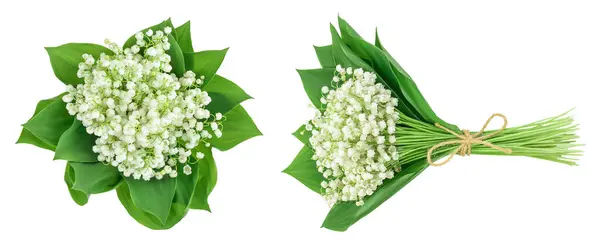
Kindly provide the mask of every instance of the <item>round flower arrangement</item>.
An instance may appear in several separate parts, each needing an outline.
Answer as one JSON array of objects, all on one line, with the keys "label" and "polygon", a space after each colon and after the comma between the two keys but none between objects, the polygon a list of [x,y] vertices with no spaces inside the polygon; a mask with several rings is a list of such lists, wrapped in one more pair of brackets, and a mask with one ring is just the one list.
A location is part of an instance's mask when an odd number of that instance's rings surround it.
[{"label": "round flower arrangement", "polygon": [[64,178],[73,199],[79,205],[85,205],[91,195],[116,189],[119,199],[130,215],[140,223],[152,229],[168,229],[180,221],[190,209],[209,210],[208,197],[216,183],[216,167],[211,149],[227,150],[244,141],[261,133],[240,104],[251,97],[234,83],[216,74],[228,49],[194,52],[191,40],[190,21],[174,29],[170,19],[136,33],[122,47],[106,39],[105,46],[92,44],[72,43],[47,49],[54,72],[59,80],[66,84],[66,92],[56,97],[40,101],[32,118],[25,124],[18,142],[32,144],[55,152],[55,159],[68,160]]},{"label": "round flower arrangement", "polygon": [[[322,69],[299,70],[304,88],[316,111],[314,118],[293,133],[305,146],[284,172],[292,176],[312,190],[322,195],[332,208],[321,226],[332,230],[344,231],[371,212],[406,185],[429,166],[439,166],[445,164],[456,154],[465,156],[470,154],[527,156],[575,166],[577,158],[582,152],[576,148],[577,128],[572,117],[567,113],[518,127],[506,128],[507,121],[504,115],[494,114],[476,134],[441,120],[432,110],[412,79],[382,45],[377,34],[375,44],[368,43],[343,19],[339,18],[340,33],[331,25],[332,44],[315,48]],[[498,130],[485,131],[490,121],[498,117],[504,119],[504,126]]]}]

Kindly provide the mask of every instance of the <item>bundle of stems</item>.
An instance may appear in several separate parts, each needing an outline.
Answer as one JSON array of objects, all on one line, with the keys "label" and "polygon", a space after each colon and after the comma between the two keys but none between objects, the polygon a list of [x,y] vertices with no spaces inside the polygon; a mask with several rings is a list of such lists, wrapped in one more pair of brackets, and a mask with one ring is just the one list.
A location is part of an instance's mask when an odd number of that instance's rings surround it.
[{"label": "bundle of stems", "polygon": [[[490,155],[527,156],[576,166],[577,157],[582,155],[582,151],[576,148],[583,145],[576,143],[578,126],[570,115],[571,110],[559,115],[524,125],[505,129],[492,137],[486,139],[485,141],[502,148],[511,149],[510,154],[479,144],[471,144],[471,154]],[[455,135],[449,133],[443,129],[435,126],[409,117],[400,112],[400,118],[397,122],[396,139],[395,146],[400,150],[400,159],[387,165],[393,167],[400,167],[405,164],[426,158],[429,149],[440,143],[457,139]],[[438,159],[453,153],[460,145],[456,144],[443,146],[435,150],[432,157]],[[496,129],[483,132],[483,136],[497,132]],[[462,132],[455,132],[461,135]]]}]

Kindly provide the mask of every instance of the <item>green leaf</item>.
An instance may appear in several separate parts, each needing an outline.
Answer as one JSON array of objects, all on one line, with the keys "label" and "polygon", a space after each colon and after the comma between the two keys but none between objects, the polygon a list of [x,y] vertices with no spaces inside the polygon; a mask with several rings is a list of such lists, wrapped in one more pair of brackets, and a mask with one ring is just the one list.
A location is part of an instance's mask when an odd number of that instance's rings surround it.
[{"label": "green leaf", "polygon": [[160,180],[154,179],[149,181],[141,180],[137,180],[132,177],[124,177],[128,185],[133,203],[143,211],[151,214],[157,218],[162,224],[165,224],[170,211],[177,184],[177,180],[167,176]]},{"label": "green leaf", "polygon": [[191,70],[199,76],[205,76],[205,81],[209,83],[215,75],[217,71],[222,63],[228,50],[228,48],[221,50],[210,50],[193,53],[184,53],[185,60],[186,70]]},{"label": "green leaf", "polygon": [[332,45],[327,45],[329,46],[324,46],[318,47],[320,46],[314,46],[315,51],[317,55],[318,59],[320,63],[323,68],[334,68],[337,64],[333,56],[333,50]]},{"label": "green leaf", "polygon": [[[347,26],[344,28],[341,27],[344,38],[345,38],[346,42],[351,43],[351,49],[361,53],[363,58],[364,59],[371,63],[374,70],[378,75],[378,81],[384,84],[396,94],[399,101],[398,109],[405,114],[413,118],[420,120],[424,120],[424,116],[420,114],[411,102],[405,91],[401,87],[399,80],[391,69],[389,62],[381,50],[375,47],[371,44],[357,37],[351,35],[347,33],[344,30],[351,27]],[[353,29],[351,32],[354,33]]]},{"label": "green leaf", "polygon": [[253,98],[250,96],[243,90],[233,82],[219,75],[215,75],[213,79],[205,85],[202,89],[208,93],[212,100],[210,104],[208,104],[206,108],[213,113],[220,113],[225,114],[245,100]]},{"label": "green leaf", "polygon": [[191,203],[190,208],[195,209],[199,209],[206,210],[210,212],[210,207],[208,202],[208,198],[215,186],[217,181],[217,170],[215,161],[212,153],[212,149],[201,146],[197,148],[199,152],[204,153],[204,158],[198,161],[198,170],[200,173],[199,180],[193,195]]},{"label": "green leaf", "polygon": [[410,77],[408,74],[393,57],[383,46],[378,35],[378,31],[376,29],[376,33],[375,46],[382,50],[385,54],[388,59],[389,59],[392,66],[403,75],[410,78]]},{"label": "green leaf", "polygon": [[74,117],[69,114],[66,109],[66,104],[60,99],[58,99],[46,106],[27,122],[22,126],[43,142],[52,146],[56,146],[61,136],[72,124]]},{"label": "green leaf", "polygon": [[312,135],[312,133],[311,132],[306,130],[305,125],[301,125],[293,134],[294,136],[304,144],[306,145],[310,145],[310,144],[309,140]]},{"label": "green leaf", "polygon": [[140,223],[145,226],[152,229],[169,229],[180,221],[188,212],[190,203],[198,182],[201,172],[198,168],[198,164],[189,164],[192,168],[192,175],[185,175],[181,166],[178,167],[178,175],[175,180],[177,183],[175,191],[170,208],[168,211],[168,216],[165,222],[160,221],[157,217],[139,208],[133,201],[131,192],[127,184],[122,184],[117,190],[117,194],[122,204],[133,218]]},{"label": "green leaf", "polygon": [[[170,27],[173,29],[175,29],[172,24],[171,20],[170,18],[160,23],[150,27],[144,29],[139,31],[140,32],[145,34],[148,29],[152,29],[155,33],[158,30],[164,30],[165,27]],[[128,48],[134,45],[137,41],[134,34],[130,37],[129,37],[125,43],[124,42],[123,48]],[[177,36],[176,31],[171,33],[176,40]]]},{"label": "green leaf", "polygon": [[143,211],[139,207],[135,205],[131,196],[131,192],[127,184],[121,184],[116,190],[118,198],[129,214],[132,217],[139,223],[151,229],[158,230],[162,230],[169,229],[179,222],[183,218],[187,212],[187,209],[182,204],[172,203],[166,223],[163,224],[158,218],[151,214]]},{"label": "green leaf", "polygon": [[98,154],[93,152],[92,148],[95,144],[96,136],[87,133],[86,130],[80,120],[74,119],[72,126],[61,135],[55,150],[55,160],[61,159],[69,161],[80,162],[96,162]]},{"label": "green leaf", "polygon": [[38,138],[33,134],[29,131],[27,129],[23,128],[17,143],[21,143],[30,144],[41,148],[46,149],[53,151],[55,150],[55,146],[46,143]]},{"label": "green leaf", "polygon": [[405,186],[428,167],[428,163],[424,160],[410,164],[408,167],[404,168],[391,179],[386,181],[370,196],[363,201],[366,203],[362,206],[358,206],[353,202],[347,202],[335,204],[331,209],[323,223],[322,227],[332,230],[339,231],[345,231],[352,225],[367,215],[388,199]]},{"label": "green leaf", "polygon": [[[351,48],[365,58],[370,61],[377,74],[381,76],[387,85],[398,94],[401,94],[400,99],[409,111],[402,111],[406,114],[416,119],[422,120],[433,124],[439,123],[447,127],[456,127],[440,119],[433,111],[417,87],[414,81],[408,76],[398,71],[393,69],[387,54],[382,50],[375,46],[363,40],[349,24],[344,20],[339,18],[340,29],[344,40]],[[455,129],[458,130],[457,126]]]},{"label": "green leaf", "polygon": [[[53,151],[55,150],[55,146],[47,143],[38,138],[32,133],[28,130],[24,128],[23,128],[19,138],[18,139],[16,143],[19,144],[19,143],[23,143],[30,144],[35,146]],[[46,99],[39,101],[37,105],[33,116],[37,115],[38,113],[52,103],[59,99],[62,95],[61,93],[61,95],[48,99]]]},{"label": "green leaf", "polygon": [[177,41],[182,51],[185,52],[194,53],[193,48],[191,36],[191,23],[192,22],[188,21],[187,22],[180,26],[175,29],[176,36],[178,36]]},{"label": "green leaf", "polygon": [[[343,42],[332,24],[330,27],[332,36],[332,46],[334,58],[336,61],[344,67],[351,67],[355,68],[360,67],[364,70],[377,73],[372,67],[360,57],[356,54],[347,46]],[[393,96],[399,98],[399,109],[403,112],[409,115],[416,116],[415,114],[411,112],[409,105],[404,102],[402,97],[393,89],[382,79],[378,75],[377,81],[382,84],[386,86],[386,88],[391,90]]]},{"label": "green leaf", "polygon": [[92,55],[97,60],[100,56],[101,52],[110,55],[114,53],[111,50],[101,45],[82,43],[69,43],[56,47],[47,47],[45,48],[50,58],[51,65],[56,77],[65,84],[71,85],[84,84],[84,79],[77,76],[79,62],[80,63],[84,61],[82,55],[86,53]]},{"label": "green leaf", "polygon": [[314,154],[312,149],[309,146],[305,145],[298,154],[293,161],[283,172],[295,178],[303,184],[309,188],[317,193],[321,194],[321,182],[325,180],[322,174],[318,172],[317,168],[316,163],[312,158]]},{"label": "green leaf", "polygon": [[171,72],[176,74],[178,77],[182,77],[186,70],[185,60],[184,55],[176,40],[174,36],[170,34],[169,36],[168,34],[168,38],[170,45],[170,47],[167,53],[171,58],[170,65],[172,66],[172,70]]},{"label": "green leaf", "polygon": [[106,192],[116,188],[121,183],[122,177],[117,168],[110,165],[106,165],[100,162],[92,163],[70,162],[68,163],[75,173],[76,177],[71,188],[87,194],[96,194]]},{"label": "green leaf", "polygon": [[330,29],[332,37],[332,51],[334,59],[337,63],[344,67],[351,67],[355,68],[360,67],[367,71],[373,71],[370,65],[365,62],[358,56],[348,47],[342,42],[340,37],[334,26],[330,24]]},{"label": "green leaf", "polygon": [[323,69],[297,70],[303,83],[304,89],[314,106],[319,109],[324,109],[325,105],[321,104],[320,100],[322,96],[322,87],[325,86],[332,88],[332,81],[335,74],[335,68],[325,68]]},{"label": "green leaf", "polygon": [[89,195],[85,193],[78,190],[72,189],[73,185],[76,180],[76,175],[74,169],[67,163],[65,171],[64,180],[67,185],[70,194],[72,198],[75,202],[76,203],[81,206],[85,205],[88,201],[89,199]]},{"label": "green leaf", "polygon": [[194,164],[189,164],[192,169],[192,174],[188,175],[184,174],[182,165],[178,165],[177,169],[178,173],[177,180],[177,185],[173,201],[175,203],[181,204],[187,208],[192,200],[193,195],[197,185],[199,177],[203,172],[200,172],[198,163],[192,163]]},{"label": "green leaf", "polygon": [[219,138],[214,137],[211,142],[214,147],[222,151],[225,151],[230,149],[242,142],[256,136],[262,135],[252,119],[241,105],[238,105],[226,114],[224,115],[223,128],[223,136]]}]

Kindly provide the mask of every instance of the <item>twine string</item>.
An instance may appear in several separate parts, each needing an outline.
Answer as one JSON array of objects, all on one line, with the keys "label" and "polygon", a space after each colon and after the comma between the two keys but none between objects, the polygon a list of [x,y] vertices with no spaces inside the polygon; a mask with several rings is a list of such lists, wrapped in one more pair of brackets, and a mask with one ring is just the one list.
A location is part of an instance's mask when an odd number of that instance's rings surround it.
[{"label": "twine string", "polygon": [[[478,144],[509,154],[513,153],[511,149],[503,148],[486,141],[485,140],[500,134],[508,126],[507,118],[502,114],[496,113],[490,116],[479,132],[473,134],[468,130],[463,130],[463,135],[458,134],[451,130],[437,123],[434,125],[457,137],[457,139],[442,142],[430,148],[427,153],[427,157],[428,163],[432,166],[441,166],[451,161],[453,156],[457,154],[461,156],[470,156],[473,143],[474,144]],[[435,163],[432,159],[432,153],[438,148],[449,145],[454,145],[459,144],[458,148],[453,151],[445,160],[440,163]],[[498,130],[483,136],[483,134],[488,125],[496,117],[502,118],[504,122],[502,127]]]}]

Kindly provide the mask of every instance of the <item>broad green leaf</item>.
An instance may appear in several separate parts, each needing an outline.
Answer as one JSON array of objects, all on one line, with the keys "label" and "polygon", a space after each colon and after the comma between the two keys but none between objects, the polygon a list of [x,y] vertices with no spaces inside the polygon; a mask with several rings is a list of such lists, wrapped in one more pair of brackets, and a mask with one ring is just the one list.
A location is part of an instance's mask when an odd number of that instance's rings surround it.
[{"label": "broad green leaf", "polygon": [[[175,29],[172,24],[171,20],[170,18],[160,23],[150,27],[144,29],[139,31],[140,32],[145,34],[148,29],[152,29],[155,33],[158,30],[164,30],[165,27],[171,27],[174,31],[175,30]],[[137,39],[136,41],[135,34],[128,38],[126,42],[124,43],[123,48],[128,48],[136,44]],[[176,30],[171,33],[175,39],[177,39],[177,35]]]},{"label": "broad green leaf", "polygon": [[81,206],[85,205],[88,201],[89,199],[89,195],[85,193],[78,190],[72,189],[73,185],[76,180],[76,176],[75,172],[71,166],[67,163],[65,171],[64,180],[67,185],[70,194],[74,202]]},{"label": "broad green leaf", "polygon": [[97,157],[97,153],[93,152],[92,148],[95,144],[96,136],[87,133],[86,130],[80,120],[74,119],[72,126],[61,135],[55,150],[55,160],[61,159],[69,161],[80,162],[94,162],[98,161]]},{"label": "broad green leaf", "polygon": [[323,68],[334,68],[337,64],[333,56],[333,50],[331,45],[327,45],[329,46],[324,46],[318,47],[320,46],[314,46],[315,51],[317,55],[318,59],[320,63]]},{"label": "broad green leaf", "polygon": [[30,144],[41,148],[46,149],[53,151],[55,150],[55,146],[49,144],[41,140],[29,131],[27,129],[23,128],[18,140],[17,143],[21,143]]},{"label": "broad green leaf", "polygon": [[193,195],[191,203],[190,208],[195,209],[199,209],[206,210],[210,212],[210,207],[208,202],[208,198],[215,186],[217,181],[217,170],[216,166],[215,161],[212,154],[212,149],[201,146],[198,147],[198,151],[204,153],[204,158],[198,161],[198,170],[200,174],[196,188]]},{"label": "broad green leaf", "polygon": [[316,108],[320,109],[324,109],[325,106],[321,104],[320,100],[323,94],[322,91],[322,87],[325,86],[332,88],[332,81],[335,74],[335,68],[325,68],[323,69],[297,70],[303,83],[304,89],[312,103]]},{"label": "broad green leaf", "polygon": [[310,144],[309,140],[312,135],[312,133],[311,132],[306,130],[305,125],[301,125],[293,134],[294,136],[304,144],[306,145],[310,145]]},{"label": "broad green leaf", "polygon": [[143,218],[147,223],[150,218],[150,226],[143,224],[150,228],[155,229],[169,229],[180,221],[187,214],[189,207],[198,179],[199,174],[197,164],[191,164],[192,170],[192,174],[186,176],[183,172],[183,168],[180,164],[178,168],[177,184],[173,201],[170,208],[166,222],[162,223],[153,215],[145,213]]},{"label": "broad green leaf", "polygon": [[402,89],[399,80],[392,70],[389,62],[382,52],[371,44],[363,40],[359,37],[352,36],[344,31],[348,28],[350,28],[352,33],[356,33],[349,26],[341,27],[344,38],[351,44],[351,49],[361,53],[362,58],[370,63],[374,70],[378,75],[378,82],[383,83],[396,94],[398,94],[399,103],[398,108],[405,114],[413,118],[420,120],[424,120],[424,116],[419,113],[419,112],[411,102],[411,97],[407,97],[406,91]]},{"label": "broad green leaf", "polygon": [[186,70],[190,70],[194,72],[198,76],[205,76],[205,81],[209,83],[215,75],[218,69],[222,63],[228,50],[228,48],[221,50],[210,50],[193,53],[184,53],[185,60]]},{"label": "broad green leaf", "polygon": [[51,65],[56,77],[65,84],[75,85],[84,83],[83,79],[77,76],[79,62],[80,63],[84,61],[82,55],[86,53],[92,55],[95,59],[99,58],[101,53],[110,54],[114,54],[111,50],[103,46],[95,44],[79,43],[70,43],[55,47],[47,47],[45,48],[50,58]]},{"label": "broad green leaf", "polygon": [[309,146],[305,145],[301,150],[294,160],[283,172],[295,178],[303,184],[309,188],[317,193],[321,194],[321,182],[325,180],[322,174],[318,172],[317,168],[316,163],[312,158],[314,154],[312,149]]},{"label": "broad green leaf", "polygon": [[[363,50],[354,50],[347,46],[340,37],[334,27],[332,25],[331,29],[333,40],[332,48],[333,46],[334,57],[338,60],[347,60],[342,65],[346,67],[351,67],[355,68],[360,67],[367,71],[374,72],[378,74],[377,81],[385,86],[392,91],[393,96],[399,99],[399,104],[398,108],[404,113],[412,117],[419,119],[418,114],[414,113],[411,105],[406,102],[404,97],[402,97],[398,89],[393,89],[377,72],[378,71],[372,68],[371,60],[363,60],[364,56],[366,56]],[[355,31],[347,26],[343,26],[341,24],[340,29],[346,38],[350,35],[347,33],[355,33],[358,35]],[[360,51],[361,57],[353,51]],[[389,83],[396,84],[396,80],[393,80]]]},{"label": "broad green leaf", "polygon": [[128,185],[133,203],[142,210],[155,216],[162,224],[166,223],[171,207],[177,184],[177,180],[168,176],[161,179],[162,180],[153,179],[149,181],[141,180],[137,180],[132,177],[124,177]]},{"label": "broad green leaf", "polygon": [[72,189],[88,194],[96,194],[106,192],[116,188],[122,182],[122,177],[117,168],[100,162],[91,163],[69,162],[68,163],[75,173],[76,177],[74,183],[73,181]]},{"label": "broad green leaf", "polygon": [[173,35],[169,35],[168,37],[170,45],[170,49],[166,52],[171,58],[170,65],[172,66],[172,70],[171,72],[176,74],[178,77],[182,77],[184,73],[186,70],[184,54],[183,53],[177,42],[177,41]]},{"label": "broad green leaf", "polygon": [[118,198],[129,214],[139,223],[151,229],[158,230],[163,230],[168,229],[172,227],[176,224],[184,217],[187,212],[186,207],[182,205],[174,202],[171,206],[166,223],[163,224],[158,218],[151,214],[144,211],[134,204],[133,200],[131,196],[131,192],[127,184],[121,184],[116,190]]},{"label": "broad green leaf", "polygon": [[[345,20],[338,16],[338,23],[340,31],[341,37],[342,42],[348,46],[354,53],[361,58],[366,62],[370,64],[372,64],[370,59],[368,59],[368,54],[363,50],[359,48],[355,48],[356,44],[354,41],[356,39],[364,40],[363,39]],[[356,37],[355,39],[351,39],[350,37]]]},{"label": "broad green leaf", "polygon": [[[359,67],[366,71],[377,72],[369,64],[362,59],[356,54],[347,46],[343,43],[341,39],[334,26],[331,24],[330,28],[332,36],[332,44],[333,54],[336,61],[344,67],[351,67],[355,68]],[[378,82],[381,83],[391,90],[392,94],[396,97],[400,98],[400,96],[392,89],[378,76]]]},{"label": "broad green leaf", "polygon": [[34,117],[36,115],[45,108],[49,105],[56,101],[61,99],[63,95],[67,94],[66,93],[62,93],[57,96],[48,99],[40,100],[36,106],[34,113]]},{"label": "broad green leaf", "polygon": [[220,138],[213,137],[211,142],[214,147],[222,151],[225,151],[230,149],[242,142],[256,136],[262,135],[252,119],[241,105],[238,105],[226,114],[224,115],[223,128],[223,136]]},{"label": "broad green leaf", "polygon": [[183,173],[183,165],[179,164],[177,167],[178,174],[177,178],[177,185],[175,193],[173,200],[174,203],[178,203],[187,208],[192,200],[192,196],[194,195],[194,189],[195,191],[200,175],[204,172],[200,172],[198,162],[193,164],[189,164],[192,169],[192,174],[188,175]]},{"label": "broad green leaf", "polygon": [[66,105],[62,100],[58,99],[48,105],[22,126],[43,142],[53,146],[57,145],[60,137],[72,124],[74,117],[69,114],[66,109]]},{"label": "broad green leaf", "polygon": [[398,79],[393,72],[385,54],[381,50],[362,39],[358,33],[344,20],[338,17],[338,18],[342,40],[350,49],[356,53],[360,53],[361,58],[372,65],[377,74],[382,77],[385,83],[398,94],[403,94],[400,88],[400,84],[398,83]]},{"label": "broad green leaf", "polygon": [[360,67],[367,71],[373,71],[370,65],[365,62],[358,56],[348,47],[342,42],[340,37],[334,26],[330,24],[330,29],[332,37],[332,51],[334,59],[337,63],[344,67],[351,67],[355,68]]},{"label": "broad green leaf", "polygon": [[[332,36],[332,44],[333,54],[336,61],[344,67],[351,67],[355,68],[359,67],[366,71],[376,72],[369,64],[362,59],[356,54],[347,46],[343,42],[332,24],[330,27]],[[410,114],[410,110],[407,104],[402,103],[402,97],[394,90],[389,87],[389,85],[378,76],[377,81],[382,84],[388,89],[392,92],[393,96],[399,98],[399,103],[402,105],[398,108],[402,111]]]},{"label": "broad green leaf", "polygon": [[122,204],[133,218],[140,223],[145,226],[152,229],[168,229],[176,224],[187,214],[191,200],[193,194],[199,179],[200,172],[197,164],[191,164],[192,170],[192,175],[184,175],[182,166],[178,164],[178,176],[176,179],[177,183],[175,193],[167,216],[166,222],[161,222],[156,216],[144,211],[134,204],[131,196],[131,192],[127,184],[122,184],[117,190],[117,194]]},{"label": "broad green leaf", "polygon": [[[21,134],[16,143],[19,144],[19,143],[23,143],[30,144],[35,146],[53,151],[55,150],[55,145],[52,145],[45,142],[38,138],[32,133],[28,130],[24,128],[23,127]],[[52,103],[59,99],[62,95],[61,93],[61,95],[48,99],[46,99],[39,101],[37,105],[33,116],[32,117],[36,115],[42,110]]]},{"label": "broad green leaf", "polygon": [[387,58],[389,59],[392,66],[403,75],[410,78],[409,74],[403,69],[400,65],[393,57],[383,46],[378,35],[378,31],[376,29],[376,33],[375,46],[382,50],[386,55]]},{"label": "broad green leaf", "polygon": [[[352,50],[362,54],[363,57],[369,60],[373,67],[387,85],[398,94],[401,94],[400,99],[403,104],[405,104],[410,111],[410,113],[403,111],[404,113],[416,119],[419,119],[433,124],[439,123],[447,127],[455,127],[454,129],[459,130],[456,126],[447,123],[439,118],[433,111],[417,87],[414,81],[408,76],[397,70],[393,69],[387,54],[379,48],[363,40],[349,24],[344,20],[339,17],[340,28],[344,42],[348,44]],[[412,114],[417,116],[411,116]]]},{"label": "broad green leaf", "polygon": [[410,164],[408,167],[404,168],[391,179],[386,181],[370,196],[364,200],[365,204],[362,206],[358,206],[353,202],[336,203],[331,209],[323,223],[322,227],[332,230],[339,231],[345,231],[352,225],[367,215],[388,199],[405,186],[428,167],[428,163],[423,160]]},{"label": "broad green leaf", "polygon": [[194,53],[193,48],[191,36],[191,23],[192,22],[188,21],[187,22],[180,26],[175,29],[176,36],[178,36],[177,41],[182,51],[185,52]]},{"label": "broad green leaf", "polygon": [[215,75],[213,79],[205,85],[202,89],[208,93],[212,100],[210,104],[206,108],[213,113],[220,113],[225,114],[245,100],[253,98],[250,96],[243,90],[233,82],[219,75]]}]

